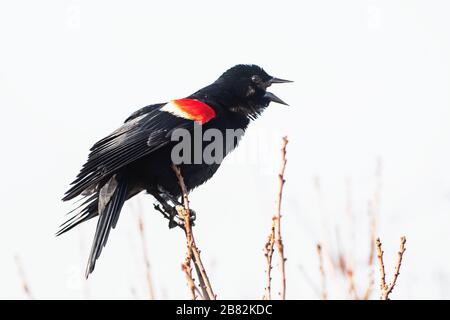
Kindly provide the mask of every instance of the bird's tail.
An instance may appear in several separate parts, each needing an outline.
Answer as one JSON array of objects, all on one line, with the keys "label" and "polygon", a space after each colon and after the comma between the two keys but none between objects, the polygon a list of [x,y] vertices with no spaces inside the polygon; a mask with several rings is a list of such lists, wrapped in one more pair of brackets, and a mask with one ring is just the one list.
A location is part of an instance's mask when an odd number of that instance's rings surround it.
[{"label": "bird's tail", "polygon": [[80,224],[97,216],[99,217],[95,234],[86,270],[86,278],[92,273],[95,267],[95,263],[107,241],[111,228],[115,228],[123,205],[126,199],[138,193],[128,194],[128,184],[126,180],[113,175],[98,191],[84,197],[84,201],[76,208],[69,213],[79,210],[79,211],[62,224],[56,234],[58,236],[70,230]]},{"label": "bird's tail", "polygon": [[86,200],[80,205],[69,213],[69,214],[81,208],[81,210],[70,218],[66,220],[63,224],[60,225],[60,229],[56,232],[56,236],[62,235],[64,233],[70,230],[81,223],[86,221],[98,215],[98,196],[96,192],[95,194],[85,197]]},{"label": "bird's tail", "polygon": [[100,212],[96,230],[87,266],[86,271],[86,278],[92,273],[95,267],[95,262],[99,257],[103,248],[106,244],[111,228],[115,228],[123,205],[127,197],[127,193],[128,185],[126,180],[120,178],[115,181],[118,185],[115,185],[113,190],[109,189],[107,195],[102,195],[102,191],[101,189],[98,196],[99,208]]}]

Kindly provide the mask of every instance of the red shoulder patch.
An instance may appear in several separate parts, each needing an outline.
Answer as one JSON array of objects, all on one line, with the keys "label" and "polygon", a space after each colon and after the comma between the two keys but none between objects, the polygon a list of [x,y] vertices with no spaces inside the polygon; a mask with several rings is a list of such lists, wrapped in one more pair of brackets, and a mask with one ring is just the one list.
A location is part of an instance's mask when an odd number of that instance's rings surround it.
[{"label": "red shoulder patch", "polygon": [[173,100],[168,103],[161,108],[161,111],[169,112],[176,116],[195,121],[198,123],[203,124],[209,121],[216,116],[214,109],[205,103],[198,100],[192,99],[176,99],[178,100]]}]

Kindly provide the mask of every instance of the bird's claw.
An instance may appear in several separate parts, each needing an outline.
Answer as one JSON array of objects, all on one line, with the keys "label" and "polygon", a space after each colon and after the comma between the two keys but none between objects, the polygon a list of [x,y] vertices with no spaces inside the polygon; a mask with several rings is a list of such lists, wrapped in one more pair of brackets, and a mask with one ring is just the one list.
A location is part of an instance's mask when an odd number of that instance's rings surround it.
[{"label": "bird's claw", "polygon": [[[181,205],[177,205],[173,208],[176,213],[177,214],[171,215],[171,219],[169,222],[169,228],[172,228],[178,226],[182,227],[184,230],[185,226],[185,221],[184,216],[185,210],[183,206]],[[195,226],[195,224],[196,214],[194,210],[190,209],[189,210],[189,218],[190,224],[191,226]]]},{"label": "bird's claw", "polygon": [[[184,230],[185,229],[184,212],[184,207],[180,205],[178,205],[174,207],[165,207],[164,209],[158,204],[154,204],[154,208],[158,211],[162,213],[165,218],[169,220],[169,228],[171,229],[175,227],[179,227],[183,229]],[[190,224],[191,226],[195,226],[194,222],[196,218],[196,214],[194,210],[190,209]]]}]

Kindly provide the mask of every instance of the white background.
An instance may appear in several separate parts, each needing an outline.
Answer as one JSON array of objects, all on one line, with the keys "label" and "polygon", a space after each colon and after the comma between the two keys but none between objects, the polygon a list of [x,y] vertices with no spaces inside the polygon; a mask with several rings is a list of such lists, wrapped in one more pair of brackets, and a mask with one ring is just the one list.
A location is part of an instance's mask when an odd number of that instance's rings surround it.
[{"label": "white background", "polygon": [[[53,234],[73,205],[59,201],[86,158],[90,145],[117,127],[133,111],[148,104],[183,97],[212,82],[226,69],[238,63],[256,63],[275,76],[296,81],[292,84],[274,86],[271,90],[292,106],[272,105],[252,126],[231,159],[227,159],[211,182],[191,193],[191,205],[197,212],[196,237],[218,298],[262,298],[265,282],[263,249],[274,211],[281,135],[289,136],[282,225],[287,261],[287,298],[319,299],[320,279],[315,244],[327,240],[331,256],[339,246],[352,258],[360,291],[367,285],[367,255],[369,244],[367,205],[376,188],[377,159],[381,159],[381,207],[378,234],[383,240],[388,278],[392,275],[400,235],[407,236],[407,248],[401,274],[391,298],[450,298],[450,126],[450,26],[448,1],[256,1],[2,1],[0,5],[0,92],[2,149],[0,191],[0,298],[25,298],[14,257],[18,255],[34,298],[143,298],[147,296],[141,245],[136,224],[138,211],[145,216],[148,251],[157,298],[190,298],[180,266],[185,254],[184,235],[178,230],[168,230],[166,221],[152,209],[153,198],[145,194],[127,203],[94,272],[87,283],[82,277],[95,227],[94,220],[58,239]],[[329,297],[347,298],[345,280],[328,276]],[[372,297],[378,298],[378,277]]]}]

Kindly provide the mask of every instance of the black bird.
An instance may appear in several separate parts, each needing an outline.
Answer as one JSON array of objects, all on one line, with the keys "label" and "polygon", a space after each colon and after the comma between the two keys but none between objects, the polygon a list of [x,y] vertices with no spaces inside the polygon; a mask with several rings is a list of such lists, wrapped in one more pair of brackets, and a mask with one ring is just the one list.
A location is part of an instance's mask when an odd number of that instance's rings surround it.
[{"label": "black bird", "polygon": [[[266,90],[271,84],[291,82],[270,76],[261,68],[255,65],[237,65],[226,71],[213,83],[185,98],[147,106],[135,112],[127,118],[122,126],[93,145],[86,162],[62,200],[66,201],[82,195],[84,202],[77,208],[78,212],[63,224],[57,234],[62,234],[81,223],[99,215],[93,243],[87,266],[86,277],[94,270],[95,263],[106,243],[110,230],[116,226],[124,202],[141,192],[146,191],[153,196],[162,207],[154,206],[170,220],[169,227],[177,225],[175,207],[168,203],[178,204],[178,198],[182,195],[172,166],[173,160],[171,156],[172,150],[178,142],[172,140],[172,134],[178,129],[185,129],[189,133],[193,132],[196,124],[201,126],[203,132],[212,128],[217,129],[224,134],[227,129],[238,130],[245,130],[251,120],[256,119],[272,101],[287,105],[282,100]],[[220,161],[212,163],[200,162],[178,163],[188,191],[210,179],[220,166]],[[223,148],[224,156],[237,145],[239,138],[234,139],[231,148]],[[205,143],[201,141],[201,149],[205,149]]]}]

